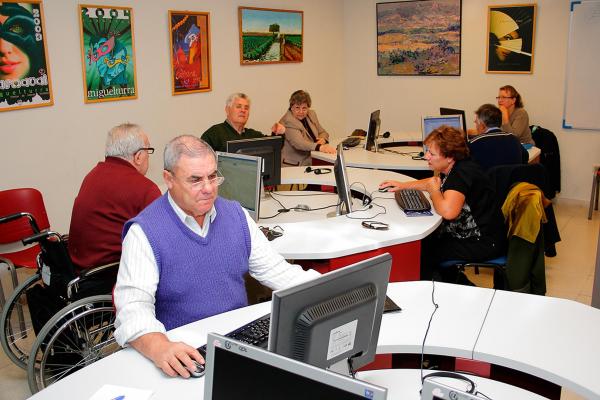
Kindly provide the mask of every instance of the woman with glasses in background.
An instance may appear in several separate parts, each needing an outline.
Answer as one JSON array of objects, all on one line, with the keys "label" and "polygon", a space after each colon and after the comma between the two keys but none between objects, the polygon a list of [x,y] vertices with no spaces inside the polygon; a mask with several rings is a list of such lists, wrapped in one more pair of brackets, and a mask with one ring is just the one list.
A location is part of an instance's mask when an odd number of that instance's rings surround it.
[{"label": "woman with glasses in background", "polygon": [[498,97],[496,97],[498,104],[498,106],[502,113],[502,124],[501,129],[506,132],[512,133],[518,138],[521,143],[528,144],[535,144],[532,138],[531,131],[529,127],[529,117],[523,106],[523,102],[521,96],[513,86],[509,85],[500,87]]},{"label": "woman with glasses in background", "polygon": [[326,153],[335,154],[336,150],[334,147],[328,144],[329,136],[328,132],[321,126],[315,111],[310,109],[311,105],[311,98],[307,91],[297,90],[290,97],[288,110],[282,117],[279,122],[285,126],[285,139],[282,151],[282,166],[308,166],[312,164],[311,151],[320,151]]}]

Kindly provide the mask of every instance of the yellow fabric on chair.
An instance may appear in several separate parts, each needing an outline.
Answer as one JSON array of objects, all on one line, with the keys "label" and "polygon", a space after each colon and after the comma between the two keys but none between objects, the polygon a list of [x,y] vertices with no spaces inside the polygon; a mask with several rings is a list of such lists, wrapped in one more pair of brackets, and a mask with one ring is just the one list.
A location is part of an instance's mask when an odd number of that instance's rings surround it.
[{"label": "yellow fabric on chair", "polygon": [[508,237],[517,236],[531,243],[535,243],[537,237],[541,226],[540,221],[547,222],[546,215],[544,209],[544,199],[542,191],[536,186],[525,182],[521,182],[513,186],[506,198],[502,207],[502,211],[508,226]]}]

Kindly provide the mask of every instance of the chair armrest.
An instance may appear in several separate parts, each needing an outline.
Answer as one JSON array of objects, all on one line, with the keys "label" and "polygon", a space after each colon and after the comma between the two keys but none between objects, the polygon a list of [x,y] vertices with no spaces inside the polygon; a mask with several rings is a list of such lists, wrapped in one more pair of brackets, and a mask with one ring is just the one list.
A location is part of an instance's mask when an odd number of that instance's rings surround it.
[{"label": "chair armrest", "polygon": [[112,268],[118,268],[120,262],[115,262],[113,263],[106,264],[104,265],[98,266],[83,270],[79,275],[80,280],[81,279],[85,279],[97,274],[101,273]]},{"label": "chair armrest", "polygon": [[34,232],[39,232],[40,230],[34,217],[32,214],[25,212],[20,212],[18,213],[12,214],[5,216],[0,217],[0,224],[7,223],[24,217],[28,218],[30,224]]}]

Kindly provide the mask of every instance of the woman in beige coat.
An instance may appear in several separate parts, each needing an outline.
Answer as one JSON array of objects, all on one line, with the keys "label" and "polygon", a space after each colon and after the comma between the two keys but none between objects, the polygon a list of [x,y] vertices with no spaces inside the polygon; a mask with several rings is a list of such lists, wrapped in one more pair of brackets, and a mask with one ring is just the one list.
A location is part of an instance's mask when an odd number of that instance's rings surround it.
[{"label": "woman in beige coat", "polygon": [[311,151],[319,151],[334,154],[336,149],[328,143],[329,135],[320,124],[317,117],[316,112],[310,109],[311,103],[311,99],[309,94],[302,90],[297,90],[291,96],[289,102],[289,109],[279,121],[285,126],[285,139],[282,151],[282,160],[283,166],[306,166],[311,165]]}]

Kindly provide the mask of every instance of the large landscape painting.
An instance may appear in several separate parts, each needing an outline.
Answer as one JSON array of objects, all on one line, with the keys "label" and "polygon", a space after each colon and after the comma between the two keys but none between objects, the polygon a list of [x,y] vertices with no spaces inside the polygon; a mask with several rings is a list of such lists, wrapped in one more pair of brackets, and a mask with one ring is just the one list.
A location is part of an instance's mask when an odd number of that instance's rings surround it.
[{"label": "large landscape painting", "polygon": [[461,0],[422,0],[385,3],[377,3],[377,61],[378,75],[460,75],[461,21]]}]

